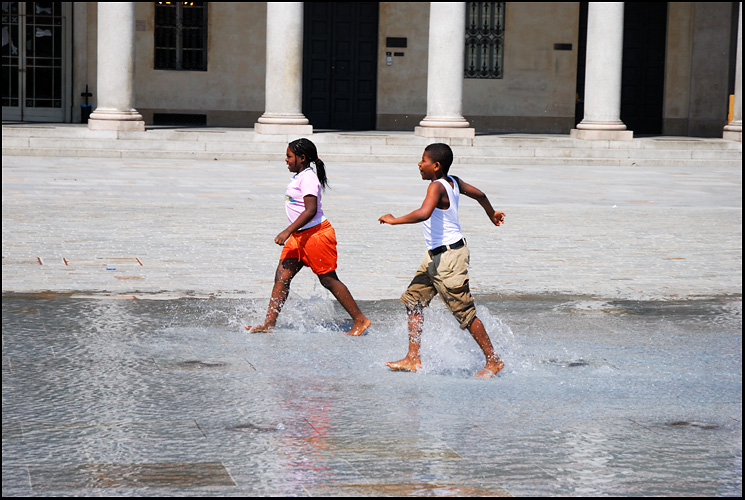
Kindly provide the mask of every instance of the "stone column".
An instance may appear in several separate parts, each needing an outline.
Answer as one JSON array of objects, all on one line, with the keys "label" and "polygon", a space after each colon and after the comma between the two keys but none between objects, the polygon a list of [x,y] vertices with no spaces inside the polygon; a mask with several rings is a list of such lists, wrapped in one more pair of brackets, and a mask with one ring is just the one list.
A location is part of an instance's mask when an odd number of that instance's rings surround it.
[{"label": "stone column", "polygon": [[303,48],[303,2],[267,2],[266,69],[265,98],[265,111],[254,127],[255,132],[262,134],[276,134],[311,135],[314,129],[302,112]]},{"label": "stone column", "polygon": [[633,132],[627,130],[620,118],[622,74],[624,11],[624,2],[589,2],[588,13],[585,89],[585,103],[583,120],[569,133],[572,138],[591,140],[632,140]]},{"label": "stone column", "polygon": [[739,8],[739,17],[738,28],[737,49],[735,89],[735,95],[733,115],[733,120],[727,125],[724,128],[723,138],[726,139],[742,142],[742,4],[740,1]]},{"label": "stone column", "polygon": [[97,53],[97,75],[96,108],[89,118],[88,128],[94,130],[145,131],[145,124],[143,118],[134,107],[135,39],[135,2],[99,2],[97,6],[98,10]]},{"label": "stone column", "polygon": [[427,115],[415,129],[415,135],[426,137],[475,137],[475,130],[462,115],[465,43],[466,2],[430,2],[427,102]]}]

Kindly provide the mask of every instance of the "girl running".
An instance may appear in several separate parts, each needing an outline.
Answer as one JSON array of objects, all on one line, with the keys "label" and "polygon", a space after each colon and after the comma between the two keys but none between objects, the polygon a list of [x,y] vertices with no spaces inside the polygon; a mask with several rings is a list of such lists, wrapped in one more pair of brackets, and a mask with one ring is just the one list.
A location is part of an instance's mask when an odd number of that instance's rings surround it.
[{"label": "girl running", "polygon": [[[322,192],[328,184],[324,163],[318,157],[316,146],[308,139],[303,138],[290,142],[286,151],[286,163],[289,171],[294,174],[285,194],[285,207],[290,225],[277,235],[273,241],[283,247],[275,275],[274,284],[265,321],[262,325],[244,327],[251,332],[270,332],[274,329],[278,315],[288,296],[291,281],[303,266],[308,266],[319,278],[321,284],[330,291],[352,318],[353,326],[346,334],[359,336],[370,326],[371,321],[363,315],[348,289],[339,279],[336,273],[337,263],[337,243],[334,229],[324,215],[322,208]],[[315,166],[315,170],[310,166],[312,162]]]}]

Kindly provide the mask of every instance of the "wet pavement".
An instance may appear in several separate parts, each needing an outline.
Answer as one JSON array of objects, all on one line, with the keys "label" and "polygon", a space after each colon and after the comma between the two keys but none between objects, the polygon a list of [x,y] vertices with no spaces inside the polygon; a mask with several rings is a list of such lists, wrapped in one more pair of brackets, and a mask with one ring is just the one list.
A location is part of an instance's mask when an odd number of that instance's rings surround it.
[{"label": "wet pavement", "polygon": [[479,314],[507,367],[492,381],[471,378],[484,362],[472,338],[459,329],[438,298],[426,312],[421,373],[391,373],[383,364],[406,354],[406,320],[398,300],[424,252],[421,231],[417,226],[379,226],[377,218],[388,211],[398,215],[417,208],[427,187],[412,164],[329,164],[330,186],[323,203],[339,239],[339,274],[374,324],[363,338],[347,338],[348,318],[308,271],[299,274],[275,334],[247,334],[242,325],[263,319],[279,249],[272,241],[285,222],[282,197],[288,176],[279,156],[277,163],[3,157],[2,375],[3,383],[2,495],[157,496],[501,496],[700,496],[742,496],[742,173],[740,168],[497,167],[456,165],[453,172],[487,192],[495,207],[508,213],[504,227],[491,228],[478,205],[467,201],[460,213],[471,251],[471,277]]},{"label": "wet pavement", "polygon": [[274,334],[246,334],[243,322],[263,316],[265,301],[246,299],[137,300],[5,295],[2,302],[3,362],[3,496],[37,495],[134,496],[509,496],[742,496],[742,304],[737,298],[668,302],[608,301],[578,297],[501,299],[482,297],[477,310],[507,366],[494,380],[470,378],[484,363],[478,347],[439,303],[426,311],[422,353],[424,369],[416,374],[391,372],[382,363],[403,357],[406,346],[406,316],[397,301],[361,301],[361,305],[375,324],[364,337],[348,337],[342,333],[351,325],[340,308],[322,297],[291,298]]}]

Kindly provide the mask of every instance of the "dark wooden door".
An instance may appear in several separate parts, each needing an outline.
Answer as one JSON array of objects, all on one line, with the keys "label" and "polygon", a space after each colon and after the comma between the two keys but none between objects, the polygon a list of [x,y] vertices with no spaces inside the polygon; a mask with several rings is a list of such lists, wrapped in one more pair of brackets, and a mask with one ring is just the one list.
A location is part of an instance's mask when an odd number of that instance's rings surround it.
[{"label": "dark wooden door", "polygon": [[304,46],[303,112],[315,129],[368,130],[375,129],[377,76],[378,2],[305,2]]},{"label": "dark wooden door", "polygon": [[[662,133],[665,53],[667,14],[667,2],[626,2],[624,12],[624,24],[621,121],[636,135],[652,134],[657,135]],[[577,85],[577,98],[575,123],[579,123],[584,117],[585,68],[587,36],[587,2],[580,2]]]},{"label": "dark wooden door", "polygon": [[658,135],[662,133],[667,12],[667,2],[626,2],[624,12],[624,34],[621,119],[629,130],[633,131],[635,135]]}]

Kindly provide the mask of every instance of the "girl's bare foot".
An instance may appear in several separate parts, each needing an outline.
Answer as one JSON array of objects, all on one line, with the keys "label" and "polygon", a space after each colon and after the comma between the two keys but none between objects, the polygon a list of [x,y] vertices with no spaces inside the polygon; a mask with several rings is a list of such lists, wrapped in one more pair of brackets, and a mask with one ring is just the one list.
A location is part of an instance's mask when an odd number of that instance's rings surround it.
[{"label": "girl's bare foot", "polygon": [[499,361],[487,363],[485,367],[474,376],[476,378],[490,378],[495,376],[504,366],[504,362],[500,360]]},{"label": "girl's bare foot", "polygon": [[345,334],[352,336],[358,336],[363,334],[371,324],[371,319],[370,321],[367,317],[363,317],[364,319],[358,322],[354,322],[353,327]]},{"label": "girl's bare foot", "polygon": [[246,325],[245,328],[247,330],[251,333],[268,333],[273,331],[273,327],[267,326],[268,325],[252,326]]},{"label": "girl's bare foot", "polygon": [[413,360],[407,357],[399,361],[393,362],[385,362],[386,366],[396,371],[406,371],[415,372],[421,368],[421,361],[417,359]]}]

